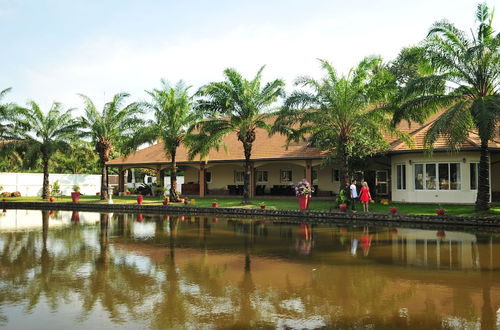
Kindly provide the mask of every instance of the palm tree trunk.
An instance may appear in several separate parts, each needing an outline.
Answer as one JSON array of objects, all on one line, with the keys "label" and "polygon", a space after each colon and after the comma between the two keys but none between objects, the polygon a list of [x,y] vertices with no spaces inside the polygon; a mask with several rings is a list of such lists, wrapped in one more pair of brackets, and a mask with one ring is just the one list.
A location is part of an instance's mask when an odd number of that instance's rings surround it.
[{"label": "palm tree trunk", "polygon": [[177,202],[179,198],[179,197],[177,193],[177,177],[176,156],[176,150],[171,151],[171,170],[170,185],[171,183],[170,192],[170,200],[173,202]]},{"label": "palm tree trunk", "polygon": [[252,143],[245,142],[243,143],[245,156],[244,177],[243,199],[243,204],[249,204],[250,202],[250,187],[251,165],[251,155]]},{"label": "palm tree trunk", "polygon": [[106,200],[109,198],[108,193],[108,181],[107,168],[104,161],[101,160],[101,188],[100,195],[101,195],[100,199],[102,200]]},{"label": "palm tree trunk", "polygon": [[490,209],[490,194],[489,171],[489,167],[490,163],[489,158],[488,141],[482,139],[481,142],[480,161],[479,165],[478,188],[476,203],[475,207],[476,211],[486,211]]},{"label": "palm tree trunk", "polygon": [[42,151],[42,155],[43,173],[43,177],[42,198],[46,199],[50,197],[49,180],[49,157],[46,153]]}]

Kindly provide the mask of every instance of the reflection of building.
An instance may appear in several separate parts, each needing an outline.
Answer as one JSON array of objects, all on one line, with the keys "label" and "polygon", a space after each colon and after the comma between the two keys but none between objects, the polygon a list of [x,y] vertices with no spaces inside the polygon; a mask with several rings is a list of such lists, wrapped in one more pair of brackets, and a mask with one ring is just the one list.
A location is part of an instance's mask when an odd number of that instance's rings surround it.
[{"label": "reflection of building", "polygon": [[472,234],[460,232],[398,228],[396,233],[392,234],[392,255],[393,261],[403,263],[407,265],[455,269],[479,269],[479,255],[476,236]]}]

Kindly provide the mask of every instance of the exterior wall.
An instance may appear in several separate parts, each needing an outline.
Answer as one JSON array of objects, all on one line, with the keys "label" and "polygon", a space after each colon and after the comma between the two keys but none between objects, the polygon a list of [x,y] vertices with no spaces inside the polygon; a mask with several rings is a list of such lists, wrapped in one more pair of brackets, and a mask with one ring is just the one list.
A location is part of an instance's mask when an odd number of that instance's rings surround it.
[{"label": "exterior wall", "polygon": [[[270,193],[270,189],[275,185],[294,185],[299,181],[305,178],[305,161],[298,163],[279,162],[271,163],[267,163],[260,166],[255,169],[258,171],[268,171],[268,182],[262,182],[256,181],[256,185],[266,185],[265,193]],[[289,182],[280,182],[280,170],[292,170],[292,180]],[[301,164],[302,162],[302,166],[297,164]]]},{"label": "exterior wall", "polygon": [[[41,196],[43,183],[43,173],[0,173],[0,186],[3,186],[3,191],[10,192],[19,191],[22,196]],[[100,191],[100,186],[101,176],[99,175],[71,174],[49,174],[49,184],[53,185],[54,181],[58,181],[63,195],[71,195],[73,185],[78,185],[82,194],[89,195],[95,195],[95,193]]]},{"label": "exterior wall", "polygon": [[207,181],[207,186],[209,190],[221,189],[226,190],[228,185],[242,184],[244,183],[234,183],[234,171],[244,171],[243,165],[231,164],[215,164],[211,166],[207,166],[206,172],[210,172],[212,180],[208,183]]},{"label": "exterior wall", "polygon": [[492,196],[492,201],[496,202],[500,202],[500,152],[496,152],[498,153],[490,153],[491,157],[490,158],[491,162],[490,175],[491,180],[490,180]]},{"label": "exterior wall", "polygon": [[333,175],[333,168],[331,167],[326,167],[322,168],[319,166],[317,166],[318,174],[318,183],[317,181],[319,192],[326,191],[330,191],[336,194],[338,194],[340,183],[339,181],[335,181]]},{"label": "exterior wall", "polygon": [[[471,190],[470,183],[470,163],[479,162],[479,152],[458,152],[460,153],[435,152],[432,157],[424,155],[423,153],[411,153],[392,156],[391,161],[392,180],[391,184],[393,201],[402,202],[427,203],[474,203],[476,199],[477,190]],[[461,190],[415,190],[414,171],[414,165],[417,163],[438,163],[440,162],[452,162],[460,164],[461,186]],[[406,164],[406,190],[398,190],[397,185],[396,164]]]}]

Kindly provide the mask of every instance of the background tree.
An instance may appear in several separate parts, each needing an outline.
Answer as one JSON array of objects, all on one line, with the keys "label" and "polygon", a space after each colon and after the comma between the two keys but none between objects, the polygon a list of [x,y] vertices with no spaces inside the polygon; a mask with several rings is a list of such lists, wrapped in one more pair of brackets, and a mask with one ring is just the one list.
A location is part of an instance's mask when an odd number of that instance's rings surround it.
[{"label": "background tree", "polygon": [[161,80],[161,89],[155,89],[146,92],[151,96],[151,102],[144,102],[140,105],[147,111],[151,111],[155,119],[147,121],[144,129],[135,136],[134,140],[136,144],[140,144],[160,140],[163,144],[167,158],[171,160],[170,191],[170,197],[171,201],[177,201],[179,197],[177,191],[177,169],[176,158],[177,150],[189,137],[190,132],[189,128],[200,120],[200,115],[193,110],[193,97],[189,95],[189,91],[190,87],[185,85],[183,81],[178,82],[175,87],[170,86],[165,80]]},{"label": "background tree", "polygon": [[99,112],[90,98],[80,93],[85,105],[85,114],[81,121],[84,128],[84,136],[90,137],[92,143],[99,157],[101,170],[101,199],[108,199],[108,170],[105,164],[109,159],[112,152],[115,151],[124,154],[128,153],[137,146],[130,144],[131,138],[142,128],[143,120],[138,117],[142,112],[134,103],[124,106],[124,101],[130,95],[126,93],[119,93],[114,95],[113,99],[104,105],[102,112]]},{"label": "background tree", "polygon": [[[417,78],[407,84],[400,97],[405,101],[398,106],[394,116],[395,123],[402,120],[424,122],[430,115],[439,111],[443,111],[437,120],[433,123],[425,137],[425,145],[431,151],[437,139],[441,136],[445,136],[451,149],[456,150],[473,133],[477,133],[480,139],[480,150],[479,177],[476,210],[488,210],[490,197],[489,168],[489,152],[488,143],[500,136],[499,124],[500,120],[500,98],[499,94],[500,76],[500,35],[496,35],[492,26],[493,13],[485,3],[477,5],[476,19],[479,24],[472,32],[470,37],[447,21],[435,22],[423,43],[425,53],[436,73],[429,76]],[[446,83],[446,90],[439,87]]]},{"label": "background tree", "polygon": [[5,96],[11,89],[12,88],[6,88],[8,89],[1,90],[0,93],[0,140],[4,139],[5,132],[6,128],[6,125],[8,124],[9,112],[10,107],[11,109],[12,104],[1,104],[2,100]]},{"label": "background tree", "polygon": [[395,90],[394,76],[383,67],[381,57],[367,57],[359,63],[357,67],[350,70],[348,76],[339,76],[331,64],[324,60],[320,60],[322,69],[327,73],[321,80],[316,80],[310,77],[299,77],[295,83],[305,89],[295,91],[288,97],[279,113],[273,131],[286,135],[289,142],[303,140],[308,141],[310,145],[329,152],[324,162],[335,162],[339,164],[342,176],[341,187],[350,181],[350,169],[354,160],[366,157],[385,150],[388,146],[383,134],[390,134],[407,139],[406,135],[401,133],[391,126],[391,115],[380,108],[388,99]]},{"label": "background tree", "polygon": [[234,131],[243,146],[245,159],[243,200],[245,204],[249,203],[249,193],[252,147],[256,137],[256,129],[260,128],[270,132],[272,127],[270,107],[277,101],[279,97],[284,95],[284,81],[277,79],[261,87],[262,74],[264,67],[262,67],[251,81],[246,79],[233,69],[224,70],[225,81],[209,83],[201,88],[198,93],[200,97],[196,108],[204,114],[206,118],[198,124],[199,134],[193,141],[191,157],[199,153],[201,157],[206,156],[211,148],[219,148],[223,143],[223,138]]},{"label": "background tree", "polygon": [[49,163],[54,153],[59,150],[67,149],[79,130],[79,122],[72,117],[72,109],[65,111],[60,103],[54,102],[47,114],[42,111],[37,103],[30,101],[27,108],[17,107],[12,115],[13,124],[9,129],[7,134],[10,139],[9,143],[4,145],[7,148],[23,148],[30,157],[41,157],[41,161],[43,170],[43,179],[42,198],[46,199],[50,196],[49,175]]},{"label": "background tree", "polygon": [[79,140],[81,141],[76,141],[67,149],[59,151],[54,154],[50,168],[52,172],[60,173],[83,174],[97,174],[100,170],[100,162],[98,157],[94,150],[93,146],[90,142]]}]

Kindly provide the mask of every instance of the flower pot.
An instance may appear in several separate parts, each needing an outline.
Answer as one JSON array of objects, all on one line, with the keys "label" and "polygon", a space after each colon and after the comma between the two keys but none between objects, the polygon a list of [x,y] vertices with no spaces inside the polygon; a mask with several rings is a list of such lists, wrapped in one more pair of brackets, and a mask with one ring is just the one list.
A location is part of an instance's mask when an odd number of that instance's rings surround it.
[{"label": "flower pot", "polygon": [[346,212],[347,210],[347,204],[343,203],[339,205],[339,210],[342,212]]},{"label": "flower pot", "polygon": [[143,222],[144,219],[142,214],[137,214],[137,222]]},{"label": "flower pot", "polygon": [[437,230],[436,236],[439,238],[444,238],[445,236],[445,231],[441,230],[439,230],[438,232]]},{"label": "flower pot", "polygon": [[163,206],[164,205],[168,205],[169,204],[169,200],[166,199],[162,201]]},{"label": "flower pot", "polygon": [[389,210],[391,214],[396,214],[397,212],[397,208],[393,207],[392,206]]},{"label": "flower pot", "polygon": [[80,192],[72,192],[71,195],[72,200],[74,203],[78,203],[80,199]]},{"label": "flower pot", "polygon": [[8,199],[4,198],[3,197],[2,202],[7,202],[7,200]]},{"label": "flower pot", "polygon": [[168,202],[167,203],[167,205],[170,201],[170,197],[169,196],[165,196],[164,201]]},{"label": "flower pot", "polygon": [[184,201],[184,205],[188,205],[189,203],[189,202],[186,198]]},{"label": "flower pot", "polygon": [[178,202],[183,203],[184,203],[185,199],[181,198],[180,199],[179,197]]},{"label": "flower pot", "polygon": [[55,198],[54,197],[50,197],[49,200],[49,202],[54,202],[55,200]]},{"label": "flower pot", "polygon": [[212,205],[212,207],[218,207],[218,202],[213,202]]},{"label": "flower pot", "polygon": [[309,196],[307,195],[303,195],[298,197],[299,199],[299,204],[300,210],[307,210],[308,208],[308,204]]},{"label": "flower pot", "polygon": [[218,223],[219,221],[219,219],[217,218],[213,218],[212,221],[214,223]]},{"label": "flower pot", "polygon": [[137,202],[140,206],[143,202],[143,197],[142,195],[138,195],[137,198]]},{"label": "flower pot", "polygon": [[436,209],[436,214],[439,216],[444,216],[446,212],[445,209]]},{"label": "flower pot", "polygon": [[264,205],[260,205],[260,209],[265,209],[266,206]]}]

